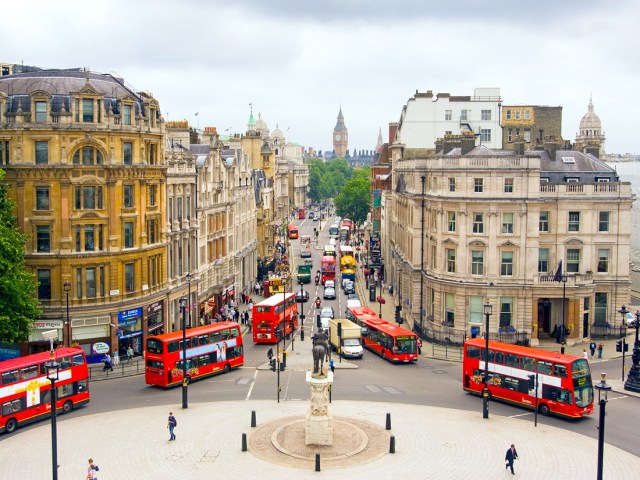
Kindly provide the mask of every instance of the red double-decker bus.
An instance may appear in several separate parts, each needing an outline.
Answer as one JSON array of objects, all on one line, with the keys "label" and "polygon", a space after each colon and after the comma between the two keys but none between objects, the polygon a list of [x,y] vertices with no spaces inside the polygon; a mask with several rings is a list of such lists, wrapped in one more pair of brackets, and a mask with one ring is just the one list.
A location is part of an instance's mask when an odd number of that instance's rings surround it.
[{"label": "red double-decker bus", "polygon": [[366,307],[351,307],[347,309],[347,318],[361,326],[364,346],[378,354],[382,357],[392,362],[406,363],[417,361],[418,357],[417,346],[417,337],[415,333],[398,326],[385,321],[379,318],[374,311]]},{"label": "red double-decker bus", "polygon": [[298,208],[298,219],[302,220],[306,219],[306,209],[304,208]]},{"label": "red double-decker bus", "polygon": [[253,339],[254,343],[277,343],[282,337],[290,334],[298,325],[297,305],[294,293],[286,293],[284,294],[276,294],[258,303],[253,306],[252,323]]},{"label": "red double-decker bus", "polygon": [[292,224],[291,224],[289,225],[288,226],[288,238],[291,239],[297,239],[299,235],[298,228],[296,225]]},{"label": "red double-decker bus", "polygon": [[321,257],[321,282],[324,286],[326,280],[335,280],[336,276],[336,260],[335,256],[325,255]]},{"label": "red double-decker bus", "polygon": [[[187,381],[193,380],[223,372],[227,373],[233,368],[241,367],[244,362],[242,335],[238,324],[234,322],[221,322],[213,324],[192,328],[186,330],[186,359]],[[180,330],[160,335],[149,337],[146,342],[145,363],[145,379],[147,384],[163,387],[170,387],[183,383],[183,332]]]},{"label": "red double-decker bus", "polygon": [[87,404],[90,400],[88,367],[83,349],[62,347],[50,352],[44,352],[0,362],[0,404],[2,408],[0,416],[0,433],[5,432],[10,433],[20,427],[44,418],[51,418],[51,384],[44,364],[52,359],[59,363],[58,377],[55,383],[56,391],[56,410],[67,414],[77,407]]},{"label": "red double-decker bus", "polygon": [[[579,418],[593,413],[593,394],[592,381],[588,361],[580,357],[493,341],[489,341],[488,358],[488,386],[490,397],[534,409],[536,405],[536,391],[538,412],[545,415],[554,414],[571,418]],[[464,345],[463,372],[463,390],[481,395],[484,388],[485,362],[485,339],[475,338],[466,341]]]}]

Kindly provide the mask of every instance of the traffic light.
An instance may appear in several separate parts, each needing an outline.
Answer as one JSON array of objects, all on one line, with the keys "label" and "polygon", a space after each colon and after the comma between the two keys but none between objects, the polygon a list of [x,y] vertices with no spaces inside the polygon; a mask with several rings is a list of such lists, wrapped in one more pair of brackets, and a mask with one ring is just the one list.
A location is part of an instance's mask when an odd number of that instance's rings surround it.
[{"label": "traffic light", "polygon": [[395,308],[395,319],[396,323],[400,324],[402,323],[401,316],[400,311],[401,313],[401,306],[399,305],[398,304]]},{"label": "traffic light", "polygon": [[270,366],[271,371],[275,372],[276,370],[276,360],[272,358],[272,359],[269,360]]},{"label": "traffic light", "polygon": [[528,386],[529,390],[533,390],[535,386],[535,375],[529,375],[528,378]]},{"label": "traffic light", "polygon": [[337,329],[338,337],[342,338],[342,324],[339,322],[337,325]]},{"label": "traffic light", "polygon": [[620,340],[616,342],[616,352],[622,352],[622,340]]}]

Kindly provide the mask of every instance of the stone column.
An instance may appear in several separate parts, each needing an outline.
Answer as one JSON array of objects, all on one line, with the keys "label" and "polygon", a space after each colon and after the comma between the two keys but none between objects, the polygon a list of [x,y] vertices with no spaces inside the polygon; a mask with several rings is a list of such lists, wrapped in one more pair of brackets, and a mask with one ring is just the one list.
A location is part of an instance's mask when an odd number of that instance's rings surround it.
[{"label": "stone column", "polygon": [[333,372],[327,372],[326,376],[319,377],[314,375],[310,371],[306,371],[306,382],[310,385],[311,393],[310,407],[306,416],[305,439],[305,445],[314,445],[331,446],[333,443],[333,417],[330,409],[329,400],[329,389],[333,382]]}]

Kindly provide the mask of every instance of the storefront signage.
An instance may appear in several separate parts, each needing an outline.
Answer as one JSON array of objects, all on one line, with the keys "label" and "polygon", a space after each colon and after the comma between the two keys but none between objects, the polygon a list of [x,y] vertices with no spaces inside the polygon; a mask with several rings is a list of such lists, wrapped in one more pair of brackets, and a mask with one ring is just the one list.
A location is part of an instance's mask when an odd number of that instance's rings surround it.
[{"label": "storefront signage", "polygon": [[118,315],[119,323],[122,324],[128,320],[134,318],[138,318],[142,316],[142,309],[141,307],[139,308],[132,309],[121,311],[120,311]]},{"label": "storefront signage", "polygon": [[147,308],[147,315],[149,316],[154,314],[162,310],[163,305],[163,301],[161,300],[150,304]]},{"label": "storefront signage", "polygon": [[38,321],[34,322],[34,328],[38,330],[60,329],[64,326],[62,321],[54,321],[50,320],[48,321]]},{"label": "storefront signage", "polygon": [[105,354],[109,352],[110,348],[108,344],[104,342],[97,342],[93,344],[92,349],[94,353],[99,354]]}]

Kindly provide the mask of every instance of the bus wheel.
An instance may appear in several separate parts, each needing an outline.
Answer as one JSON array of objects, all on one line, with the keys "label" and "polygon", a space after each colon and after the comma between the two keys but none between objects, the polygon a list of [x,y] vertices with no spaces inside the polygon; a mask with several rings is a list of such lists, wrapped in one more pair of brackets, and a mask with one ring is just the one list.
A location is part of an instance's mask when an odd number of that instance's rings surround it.
[{"label": "bus wheel", "polygon": [[10,418],[6,423],[5,427],[6,433],[10,433],[14,432],[17,428],[18,424],[15,418]]},{"label": "bus wheel", "polygon": [[62,411],[65,415],[66,414],[70,413],[72,411],[73,407],[73,405],[71,401],[67,401],[63,404]]},{"label": "bus wheel", "polygon": [[227,364],[225,364],[224,369],[223,368],[224,373],[228,373],[230,370],[230,366],[227,362]]},{"label": "bus wheel", "polygon": [[550,412],[549,408],[545,403],[539,405],[539,412],[541,415],[548,416]]}]

